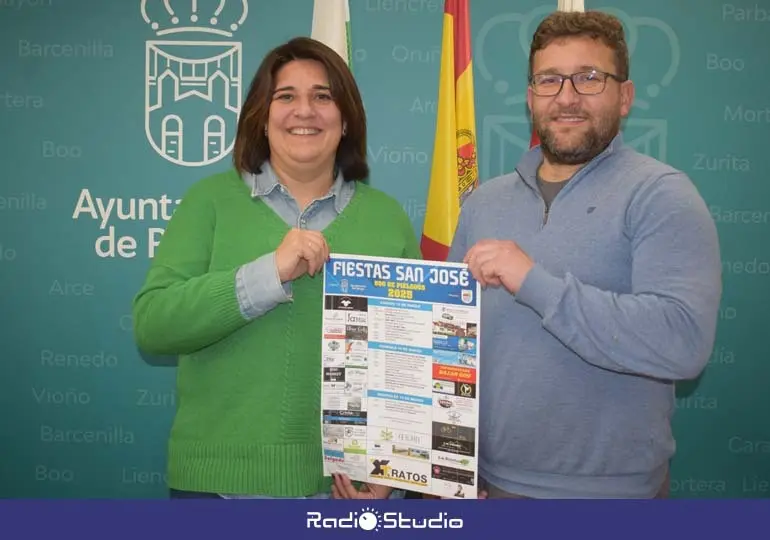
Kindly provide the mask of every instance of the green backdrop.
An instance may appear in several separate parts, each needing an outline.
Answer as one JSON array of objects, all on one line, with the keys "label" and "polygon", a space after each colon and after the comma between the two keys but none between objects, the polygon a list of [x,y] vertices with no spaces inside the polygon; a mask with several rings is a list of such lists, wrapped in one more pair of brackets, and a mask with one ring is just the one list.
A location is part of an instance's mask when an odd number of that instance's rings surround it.
[{"label": "green backdrop", "polygon": [[[0,0],[0,281],[3,315],[0,372],[0,497],[164,497],[165,445],[174,405],[174,359],[142,357],[132,341],[130,303],[145,274],[152,248],[177,200],[197,179],[228,167],[235,120],[247,86],[264,53],[285,39],[310,33],[313,0],[170,1],[110,0]],[[768,157],[764,154],[770,134],[770,102],[767,52],[770,48],[770,1],[587,0],[587,6],[619,14],[627,28],[638,100],[624,131],[630,144],[691,174],[718,223],[722,245],[724,289],[716,347],[706,373],[697,383],[680,386],[675,425],[678,447],[671,491],[675,497],[770,497],[770,398],[765,392],[770,371],[763,335],[767,327],[770,270]],[[401,200],[419,235],[424,213],[434,132],[443,2],[439,0],[351,0],[355,72],[367,104],[372,183]],[[528,41],[538,21],[556,7],[556,0],[474,0],[471,13],[481,179],[511,171],[530,137],[524,98]],[[175,104],[174,87],[180,80],[190,98]],[[204,27],[208,32],[174,31],[193,26]],[[217,68],[223,75],[207,79]]]}]

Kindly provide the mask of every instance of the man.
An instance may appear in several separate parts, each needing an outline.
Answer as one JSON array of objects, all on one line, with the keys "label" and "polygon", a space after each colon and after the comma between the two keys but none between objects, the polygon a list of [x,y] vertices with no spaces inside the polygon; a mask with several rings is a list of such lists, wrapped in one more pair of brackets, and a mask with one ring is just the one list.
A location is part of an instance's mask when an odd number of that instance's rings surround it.
[{"label": "man", "polygon": [[[530,49],[528,103],[541,145],[525,154],[513,173],[488,180],[464,203],[449,259],[466,262],[483,287],[480,339],[480,389],[479,464],[481,498],[649,498],[666,496],[669,460],[676,450],[670,424],[674,407],[674,381],[697,378],[706,365],[712,349],[721,294],[721,265],[716,227],[702,199],[686,174],[624,146],[619,124],[631,109],[635,89],[629,78],[629,59],[621,22],[607,14],[591,12],[555,12],[538,26]],[[332,493],[339,498],[384,498],[391,489],[373,485],[357,490],[346,477],[336,477]]]},{"label": "man", "polygon": [[620,122],[630,111],[634,95],[623,28],[618,20],[600,12],[555,12],[538,26],[530,49],[528,103],[541,145],[523,155],[514,172],[485,182],[464,204],[449,259],[466,262],[483,287],[480,353],[480,475],[488,498],[654,498],[665,493],[669,460],[676,450],[670,423],[674,409],[674,381],[699,377],[712,350],[721,292],[721,265],[716,228],[703,200],[685,174],[623,145]]}]

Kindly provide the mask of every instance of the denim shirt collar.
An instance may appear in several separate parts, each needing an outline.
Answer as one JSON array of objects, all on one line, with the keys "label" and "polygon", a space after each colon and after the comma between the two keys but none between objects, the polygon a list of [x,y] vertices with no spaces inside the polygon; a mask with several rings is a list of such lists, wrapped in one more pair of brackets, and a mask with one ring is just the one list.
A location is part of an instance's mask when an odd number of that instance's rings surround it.
[{"label": "denim shirt collar", "polygon": [[[277,189],[285,196],[291,196],[279,181],[277,176],[269,161],[265,161],[261,167],[261,172],[258,174],[246,173],[245,180],[248,186],[251,187],[251,196],[254,198],[260,198],[268,196]],[[341,171],[337,170],[335,180],[329,192],[317,200],[325,200],[332,197],[335,211],[339,214],[352,197],[355,189],[354,182],[345,181]]]}]

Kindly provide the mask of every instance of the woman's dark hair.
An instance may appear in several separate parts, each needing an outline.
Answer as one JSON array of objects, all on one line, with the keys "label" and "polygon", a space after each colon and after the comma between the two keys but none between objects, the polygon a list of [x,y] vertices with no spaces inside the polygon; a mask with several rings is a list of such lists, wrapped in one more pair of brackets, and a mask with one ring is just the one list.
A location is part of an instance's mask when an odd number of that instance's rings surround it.
[{"label": "woman's dark hair", "polygon": [[261,171],[261,165],[270,158],[270,149],[265,131],[277,73],[286,64],[295,60],[312,60],[320,62],[325,68],[328,76],[332,98],[340,110],[342,121],[346,127],[345,135],[341,138],[336,155],[336,164],[345,180],[364,180],[369,174],[367,159],[367,128],[365,111],[360,93],[352,73],[339,54],[319,41],[304,37],[297,37],[270,51],[263,60],[252,81],[239,118],[233,153],[233,165],[242,174],[246,172],[256,174]]}]

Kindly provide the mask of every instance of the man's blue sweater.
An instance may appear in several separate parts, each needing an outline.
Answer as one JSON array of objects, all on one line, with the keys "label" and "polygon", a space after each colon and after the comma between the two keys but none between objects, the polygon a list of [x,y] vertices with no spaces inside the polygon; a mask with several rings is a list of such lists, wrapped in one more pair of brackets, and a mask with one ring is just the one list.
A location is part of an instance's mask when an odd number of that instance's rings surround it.
[{"label": "man's blue sweater", "polygon": [[713,346],[721,294],[721,266],[717,231],[706,205],[686,174],[624,146],[619,134],[607,149],[574,175],[553,201],[546,221],[544,202],[537,187],[536,173],[543,157],[538,147],[526,153],[513,173],[487,181],[464,203],[449,258],[457,262],[480,239],[514,240],[536,263],[515,297],[502,288],[488,288],[483,292],[480,344],[480,476],[505,491],[535,498],[652,498],[664,480],[668,461],[676,450],[670,424],[674,410],[674,380],[697,378],[706,365]]}]

